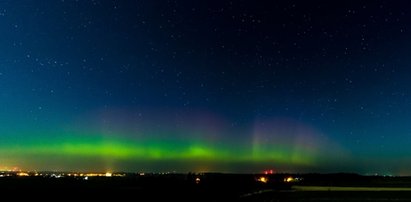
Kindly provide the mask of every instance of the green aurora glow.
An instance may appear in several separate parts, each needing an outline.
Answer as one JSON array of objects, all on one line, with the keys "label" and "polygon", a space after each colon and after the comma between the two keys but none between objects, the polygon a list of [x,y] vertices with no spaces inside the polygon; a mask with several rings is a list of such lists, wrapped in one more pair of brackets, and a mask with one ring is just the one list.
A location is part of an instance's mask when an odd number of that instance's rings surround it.
[{"label": "green aurora glow", "polygon": [[[51,138],[48,140],[40,139],[22,140],[14,143],[10,142],[1,146],[2,161],[7,163],[7,159],[15,159],[14,163],[25,168],[32,169],[46,167],[40,163],[42,159],[55,159],[54,164],[61,166],[66,164],[64,159],[99,159],[103,161],[117,162],[126,161],[134,163],[128,170],[139,170],[139,162],[154,162],[185,161],[188,165],[192,165],[187,168],[177,168],[177,170],[186,169],[195,169],[196,165],[200,162],[214,163],[223,162],[227,164],[245,164],[278,165],[309,166],[315,164],[315,157],[316,153],[302,147],[297,149],[295,145],[279,145],[273,144],[268,147],[267,145],[254,145],[254,146],[242,144],[218,144],[214,142],[210,142],[191,140],[174,140],[146,139],[140,140],[132,139],[118,138],[105,136],[78,134],[69,138]],[[38,160],[39,162],[31,162],[19,161],[19,159],[27,159]],[[84,170],[81,164],[74,160],[77,169]],[[111,166],[110,170],[119,169],[115,164]],[[54,135],[48,134],[49,138]]]}]

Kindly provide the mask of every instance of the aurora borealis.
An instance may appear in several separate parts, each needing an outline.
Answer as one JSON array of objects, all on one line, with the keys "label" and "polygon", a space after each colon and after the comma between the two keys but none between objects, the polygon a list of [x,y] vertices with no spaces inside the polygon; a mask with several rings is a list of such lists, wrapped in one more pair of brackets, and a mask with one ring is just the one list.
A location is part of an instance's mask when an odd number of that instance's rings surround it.
[{"label": "aurora borealis", "polygon": [[[13,165],[21,162],[13,160],[21,158],[26,160],[22,164],[29,167],[48,169],[96,170],[100,171],[122,169],[119,165],[136,167],[143,171],[161,171],[165,168],[175,171],[183,172],[188,168],[198,171],[212,171],[216,170],[230,172],[233,164],[238,166],[236,172],[250,172],[254,169],[258,170],[263,164],[269,168],[274,168],[272,162],[276,162],[275,169],[293,168],[289,166],[309,167],[320,162],[321,153],[319,152],[325,145],[311,129],[289,120],[279,120],[269,123],[269,128],[259,124],[251,131],[249,136],[238,131],[234,134],[223,122],[212,116],[200,113],[177,119],[163,119],[155,117],[149,117],[147,122],[135,120],[129,112],[117,112],[101,114],[91,120],[99,120],[103,122],[90,123],[85,127],[81,126],[77,129],[63,129],[39,133],[27,132],[22,139],[16,139],[2,145],[2,153],[6,157],[3,161]],[[172,162],[174,166],[162,165],[160,169],[155,166]],[[78,164],[70,165],[74,162],[81,162],[80,167]],[[234,138],[239,135],[244,138]],[[184,124],[181,126],[174,121]],[[162,117],[167,115],[161,112]],[[98,165],[98,169],[92,166]]]},{"label": "aurora borealis", "polygon": [[348,172],[408,175],[410,166],[411,118],[410,40],[411,6],[407,1],[344,1],[338,2],[316,1],[165,1],[78,1],[74,0],[50,1],[1,1],[0,9],[0,169],[16,167],[29,170],[163,172],[260,172],[269,168],[279,172]]}]

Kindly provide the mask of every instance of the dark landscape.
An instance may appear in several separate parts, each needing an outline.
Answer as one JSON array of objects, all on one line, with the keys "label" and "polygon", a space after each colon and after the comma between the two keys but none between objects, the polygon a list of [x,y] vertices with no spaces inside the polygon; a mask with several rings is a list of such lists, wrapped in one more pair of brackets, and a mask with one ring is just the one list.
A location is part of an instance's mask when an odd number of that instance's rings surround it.
[{"label": "dark landscape", "polygon": [[248,201],[411,201],[411,177],[375,176],[365,176],[354,174],[341,173],[333,174],[252,174],[193,173],[183,174],[154,174],[122,173],[108,177],[104,176],[85,177],[81,176],[69,176],[65,173],[52,174],[48,173],[39,175],[19,176],[12,171],[0,179],[0,188],[3,192],[22,199],[28,196],[22,193],[30,194],[32,198],[45,199],[54,199],[63,197],[69,199],[103,199],[114,198],[118,200],[135,199],[139,201]]}]

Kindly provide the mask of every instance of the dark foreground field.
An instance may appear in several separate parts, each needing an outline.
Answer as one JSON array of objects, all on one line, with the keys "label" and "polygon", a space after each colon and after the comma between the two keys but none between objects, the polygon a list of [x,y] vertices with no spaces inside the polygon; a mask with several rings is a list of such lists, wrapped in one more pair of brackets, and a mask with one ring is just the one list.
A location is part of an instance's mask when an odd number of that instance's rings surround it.
[{"label": "dark foreground field", "polygon": [[[4,196],[10,196],[14,199],[37,199],[59,201],[64,199],[77,201],[102,199],[107,200],[124,201],[128,200],[137,201],[264,201],[411,201],[411,178],[405,177],[394,177],[364,176],[343,174],[325,175],[288,175],[284,174],[270,175],[199,174],[169,174],[167,175],[148,175],[144,176],[130,175],[123,177],[91,177],[87,179],[80,177],[62,177],[58,178],[48,177],[6,177],[0,178],[0,193]],[[261,182],[261,177],[267,179]]]},{"label": "dark foreground field", "polygon": [[319,201],[331,201],[335,202],[346,201],[354,202],[369,201],[379,201],[383,202],[388,201],[411,201],[411,192],[403,191],[405,192],[397,191],[315,191],[317,192],[309,191],[295,191],[293,192],[268,192],[253,196],[246,199],[241,199],[240,201],[290,201],[294,202],[302,201],[300,202],[308,201],[312,202]]}]

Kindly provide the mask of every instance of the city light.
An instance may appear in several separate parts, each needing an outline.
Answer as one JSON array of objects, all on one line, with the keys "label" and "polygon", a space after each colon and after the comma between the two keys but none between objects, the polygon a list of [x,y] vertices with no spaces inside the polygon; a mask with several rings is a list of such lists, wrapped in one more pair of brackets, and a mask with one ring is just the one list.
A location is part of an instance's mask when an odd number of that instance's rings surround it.
[{"label": "city light", "polygon": [[283,180],[286,182],[290,182],[294,181],[294,178],[292,177],[288,177]]},{"label": "city light", "polygon": [[257,179],[258,182],[267,183],[268,182],[268,178],[263,176],[262,176],[258,178]]},{"label": "city light", "polygon": [[18,172],[16,175],[20,177],[25,177],[29,176],[29,174],[25,172]]}]

